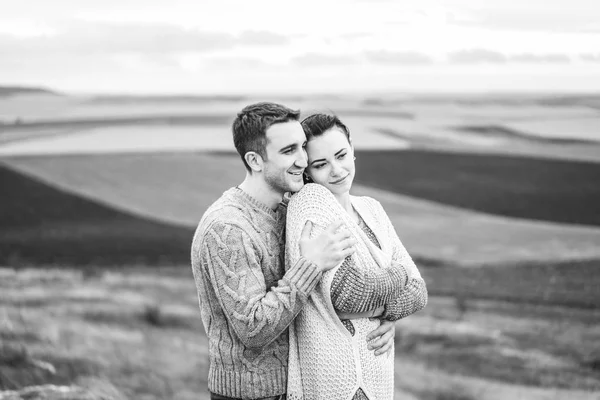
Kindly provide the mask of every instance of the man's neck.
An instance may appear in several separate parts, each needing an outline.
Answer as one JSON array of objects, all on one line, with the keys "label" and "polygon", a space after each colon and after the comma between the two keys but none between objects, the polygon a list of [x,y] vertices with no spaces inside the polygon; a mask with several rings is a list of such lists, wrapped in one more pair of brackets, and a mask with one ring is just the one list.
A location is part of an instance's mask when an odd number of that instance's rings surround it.
[{"label": "man's neck", "polygon": [[245,180],[238,186],[239,188],[256,200],[262,203],[271,209],[276,210],[283,197],[283,193],[276,191],[263,180],[261,176],[257,176],[247,173]]}]

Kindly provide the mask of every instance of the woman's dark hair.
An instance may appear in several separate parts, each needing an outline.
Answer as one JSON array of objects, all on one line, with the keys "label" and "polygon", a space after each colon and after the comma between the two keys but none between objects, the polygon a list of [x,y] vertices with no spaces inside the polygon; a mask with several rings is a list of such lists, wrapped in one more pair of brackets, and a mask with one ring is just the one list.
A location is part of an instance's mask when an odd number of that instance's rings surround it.
[{"label": "woman's dark hair", "polygon": [[346,136],[350,143],[350,134],[349,130],[341,121],[337,116],[333,115],[317,113],[306,117],[301,123],[302,126],[308,141],[315,137],[321,136],[325,132],[334,127],[338,127]]},{"label": "woman's dark hair", "polygon": [[[339,128],[346,136],[350,144],[351,142],[349,129],[341,121],[337,116],[328,114],[317,113],[306,117],[301,123],[308,142],[313,138],[321,136],[327,131],[335,127]],[[304,183],[311,183],[312,181],[305,172],[303,175]]]}]

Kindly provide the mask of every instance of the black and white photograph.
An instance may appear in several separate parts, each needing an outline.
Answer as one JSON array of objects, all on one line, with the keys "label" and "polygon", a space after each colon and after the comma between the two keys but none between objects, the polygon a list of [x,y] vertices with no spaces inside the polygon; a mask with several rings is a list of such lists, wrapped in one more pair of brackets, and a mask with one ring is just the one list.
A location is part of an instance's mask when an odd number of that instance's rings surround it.
[{"label": "black and white photograph", "polygon": [[0,400],[600,400],[600,3],[596,0],[352,0],[256,1],[130,0],[23,0],[2,3],[0,14]]}]

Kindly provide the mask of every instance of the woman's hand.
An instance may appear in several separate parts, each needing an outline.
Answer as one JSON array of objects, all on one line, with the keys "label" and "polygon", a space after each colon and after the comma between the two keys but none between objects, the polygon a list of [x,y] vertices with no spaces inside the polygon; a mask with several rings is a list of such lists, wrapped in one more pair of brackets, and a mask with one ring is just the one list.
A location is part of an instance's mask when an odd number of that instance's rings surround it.
[{"label": "woman's hand", "polygon": [[368,349],[375,351],[375,355],[378,356],[387,352],[391,349],[394,343],[395,331],[395,325],[393,321],[382,320],[380,326],[376,329],[367,335]]}]

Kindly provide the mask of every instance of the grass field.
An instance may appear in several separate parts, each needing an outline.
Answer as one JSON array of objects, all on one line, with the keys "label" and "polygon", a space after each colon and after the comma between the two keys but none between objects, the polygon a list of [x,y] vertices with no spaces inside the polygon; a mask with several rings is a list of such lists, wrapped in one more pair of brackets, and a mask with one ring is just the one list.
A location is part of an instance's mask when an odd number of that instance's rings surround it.
[{"label": "grass field", "polygon": [[372,151],[368,152],[357,152],[357,183],[446,204],[504,216],[596,226],[600,225],[600,169],[600,163],[591,163],[493,155],[483,155],[420,151]]},{"label": "grass field", "polygon": [[[189,248],[193,232],[193,225],[179,226],[120,211],[114,208],[52,187],[4,167],[0,167],[0,180],[11,189],[4,198],[0,210],[0,220],[4,228],[0,234],[0,262],[7,266],[51,265],[91,266],[98,265],[181,265],[189,262]],[[594,285],[600,272],[600,260],[557,262],[518,263],[506,261],[490,265],[485,268],[462,268],[449,259],[431,257],[430,253],[410,252],[423,268],[432,294],[457,296],[467,298],[499,299],[517,302],[584,307],[593,307],[600,303],[600,296]],[[217,195],[219,189],[213,187],[203,200],[208,202]],[[403,212],[415,214],[409,207]]]},{"label": "grass field", "polygon": [[0,180],[3,186],[11,189],[3,193],[0,209],[0,219],[2,227],[0,234],[0,262],[5,265],[19,265],[46,264],[63,265],[94,264],[105,265],[146,264],[153,265],[166,262],[187,262],[193,229],[184,228],[139,218],[101,205],[95,202],[57,190],[44,184],[25,177],[0,165]]},{"label": "grass field", "polygon": [[[51,184],[55,187],[139,216],[194,228],[206,208],[226,189],[242,181],[244,174],[239,158],[232,153],[210,154],[169,153],[165,154],[140,154],[86,155],[7,158],[2,162],[11,168]],[[508,218],[470,211],[374,188],[367,180],[361,178],[363,169],[369,169],[362,157],[358,163],[359,177],[365,184],[354,184],[354,194],[372,196],[381,201],[403,240],[413,254],[420,257],[458,265],[508,264],[524,261],[559,261],[600,259],[600,229],[595,227],[547,223],[532,220]],[[497,205],[503,199],[488,197],[489,207]],[[399,158],[412,153],[398,152]],[[502,181],[496,180],[494,184],[501,185]],[[536,205],[532,203],[527,206],[532,208]],[[421,158],[415,157],[414,164]]]},{"label": "grass field", "polygon": [[[0,323],[0,390],[45,383],[65,384],[74,383],[88,387],[111,387],[129,399],[206,399],[207,343],[197,309],[197,301],[190,267],[186,266],[164,269],[129,268],[116,271],[97,268],[93,274],[75,270],[39,269],[14,270],[0,269],[0,305],[2,312]],[[430,400],[455,399],[475,400],[498,399],[595,399],[600,391],[599,365],[600,355],[596,346],[600,333],[593,322],[600,316],[597,311],[471,300],[459,301],[451,297],[433,297],[424,311],[398,323],[396,338],[396,385],[398,398]]]},{"label": "grass field", "polygon": [[[356,135],[358,172],[353,194],[373,196],[381,202],[428,284],[430,299],[425,310],[396,324],[396,397],[415,400],[543,400],[550,399],[597,400],[600,395],[599,309],[600,255],[600,157],[597,144],[581,143],[577,139],[594,139],[593,129],[570,138],[557,130],[540,139],[524,140],[501,130],[519,124],[541,127],[553,119],[594,122],[597,98],[537,99],[441,99],[364,102],[334,97],[321,99],[323,104],[332,102]],[[0,390],[46,383],[71,384],[114,394],[116,399],[169,400],[207,399],[207,342],[198,311],[196,292],[188,263],[193,228],[208,205],[226,189],[244,179],[239,156],[229,152],[173,152],[55,156],[3,156],[0,165],[0,209]],[[110,134],[102,137],[118,146],[128,134],[159,143],[172,124],[201,130],[209,125],[204,115],[220,127],[244,98],[174,103],[172,99],[137,101],[122,98],[87,101],[66,96],[37,103],[13,102],[6,115],[25,115],[25,123],[48,118],[54,124],[0,129],[0,145],[35,143],[54,137],[61,146],[90,129]],[[382,151],[382,142],[402,148],[409,144],[411,149]],[[308,99],[289,100],[304,105]],[[200,118],[192,110],[201,106]],[[0,99],[2,107],[13,100]]]},{"label": "grass field", "polygon": [[[600,163],[515,157],[488,154],[454,153],[406,149],[398,151],[357,151],[357,168],[356,183],[393,192],[449,205],[491,214],[520,218],[581,225],[600,226],[600,185],[594,184],[600,180]],[[223,166],[222,174],[240,176],[238,155],[225,153],[234,161]]]}]

